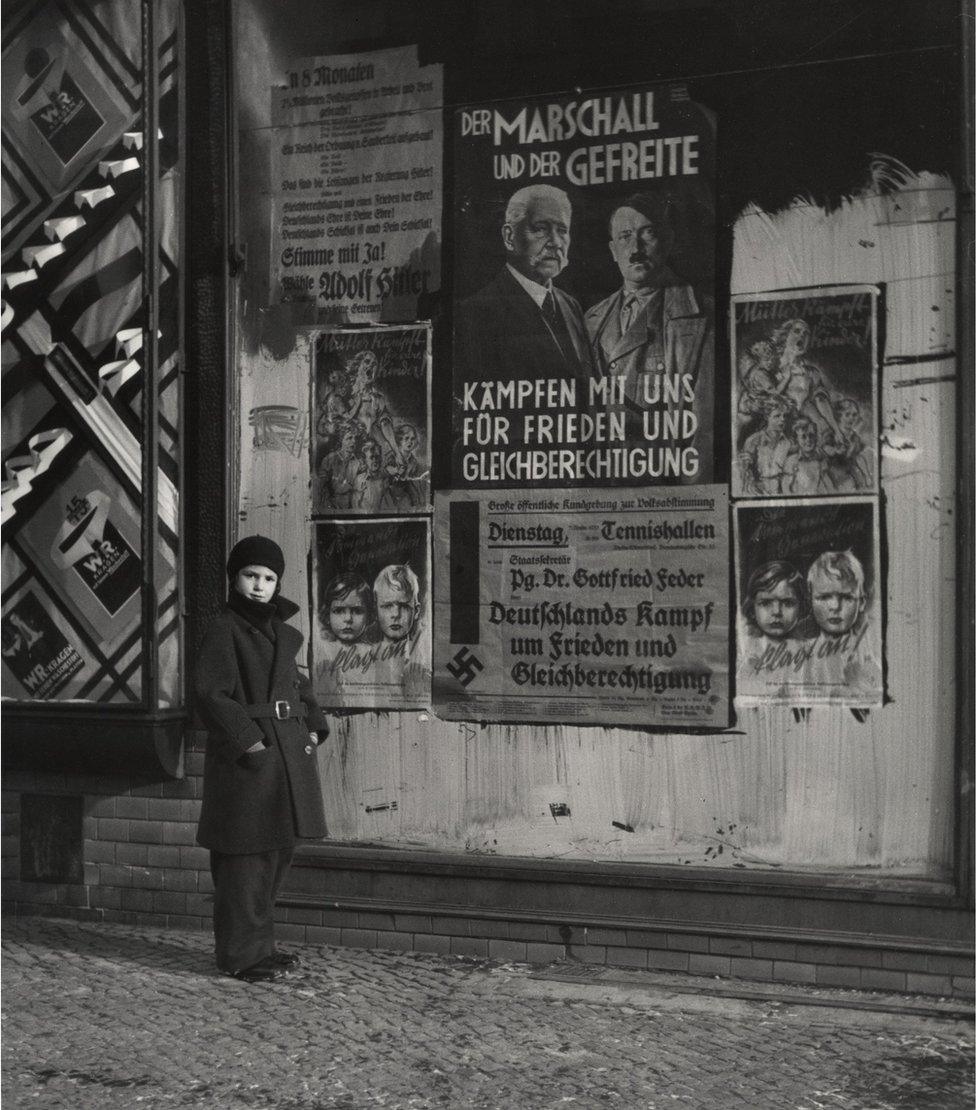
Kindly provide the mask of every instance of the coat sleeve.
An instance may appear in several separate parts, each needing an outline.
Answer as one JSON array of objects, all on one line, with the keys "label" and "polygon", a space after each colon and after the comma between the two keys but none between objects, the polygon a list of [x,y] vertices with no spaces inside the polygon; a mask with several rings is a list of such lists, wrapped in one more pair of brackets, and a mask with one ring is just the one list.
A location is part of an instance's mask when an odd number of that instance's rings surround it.
[{"label": "coat sleeve", "polygon": [[195,669],[194,686],[198,712],[209,732],[216,733],[225,745],[229,745],[234,759],[245,753],[248,748],[264,740],[264,733],[257,721],[248,716],[239,700],[235,700],[234,694],[239,688],[237,663],[232,638],[228,630],[219,626],[212,627],[206,635],[200,649]]},{"label": "coat sleeve", "polygon": [[329,725],[325,714],[319,706],[312,687],[312,683],[306,675],[298,671],[299,696],[306,708],[306,724],[310,732],[316,732],[320,743],[329,735]]}]

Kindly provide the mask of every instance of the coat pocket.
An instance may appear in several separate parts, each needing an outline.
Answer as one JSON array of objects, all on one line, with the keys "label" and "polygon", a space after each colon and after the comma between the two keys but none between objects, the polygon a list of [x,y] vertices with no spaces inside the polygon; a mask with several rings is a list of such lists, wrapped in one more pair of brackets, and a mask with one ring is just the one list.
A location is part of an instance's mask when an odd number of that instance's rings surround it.
[{"label": "coat pocket", "polygon": [[269,761],[270,747],[266,744],[262,750],[253,752],[246,752],[241,755],[237,761],[240,766],[246,769],[257,770],[263,766]]}]

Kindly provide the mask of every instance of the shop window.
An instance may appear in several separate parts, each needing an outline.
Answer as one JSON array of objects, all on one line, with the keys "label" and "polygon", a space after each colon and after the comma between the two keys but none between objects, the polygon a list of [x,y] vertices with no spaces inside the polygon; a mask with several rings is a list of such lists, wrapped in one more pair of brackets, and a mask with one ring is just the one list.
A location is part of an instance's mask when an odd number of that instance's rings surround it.
[{"label": "shop window", "polygon": [[[353,844],[477,854],[817,875],[946,891],[965,855],[957,835],[957,670],[969,647],[952,620],[959,548],[959,422],[956,227],[959,185],[955,34],[937,30],[952,4],[930,5],[929,39],[945,58],[936,81],[928,48],[902,41],[903,25],[872,4],[835,39],[821,36],[822,12],[786,20],[759,3],[691,11],[633,0],[592,52],[581,7],[550,21],[546,4],[522,5],[519,26],[545,26],[545,48],[510,35],[512,6],[500,1],[449,7],[238,0],[233,3],[236,282],[230,386],[239,434],[228,514],[234,527],[271,533],[283,543],[318,694],[336,717],[324,782],[331,837]],[[671,511],[645,494],[668,486],[649,470],[582,504],[545,471],[454,466],[459,445],[505,463],[518,452],[517,430],[548,448],[552,424],[527,423],[499,385],[560,383],[572,329],[556,362],[539,321],[477,331],[493,279],[514,256],[503,231],[517,186],[560,187],[571,199],[571,229],[552,284],[577,300],[592,344],[610,327],[602,357],[630,352],[631,320],[614,301],[629,259],[606,242],[615,211],[665,226],[673,310],[640,327],[646,404],[637,433],[607,381],[579,378],[622,419],[606,443],[684,441],[701,430],[701,473],[673,469],[668,495],[699,496],[686,538],[663,559],[651,527],[618,536],[600,532],[619,512]],[[424,597],[424,560],[401,537],[417,518],[376,532],[385,509],[357,505],[355,479],[367,490],[375,447],[343,450],[341,416],[361,418],[373,386],[405,423],[398,386],[356,371],[364,352],[379,358],[385,335],[429,323],[432,333],[430,444],[435,597],[431,687],[389,691],[368,626],[352,649],[329,624],[335,583],[370,617],[381,549],[412,565]],[[632,716],[586,715],[579,705],[628,652],[649,683]],[[477,484],[524,528],[494,542],[528,544],[492,579],[487,528],[467,490]],[[652,384],[672,356],[697,369],[667,375],[693,420],[669,426]],[[844,577],[850,623],[833,626],[811,603],[827,572]],[[786,592],[792,615],[777,629],[754,622],[749,589]],[[666,633],[697,600],[712,634],[683,655]],[[416,298],[372,298],[391,255],[396,275],[419,273]],[[565,521],[628,552],[620,558],[544,532]],[[535,603],[541,597],[563,605],[579,636],[552,635]],[[653,696],[676,669],[690,695],[657,717]],[[620,607],[619,633],[585,631],[609,601]],[[344,667],[363,688],[360,700],[338,698],[332,672]],[[669,188],[677,200],[659,217],[635,193]],[[689,553],[718,536],[710,579]],[[768,410],[789,418],[790,435],[761,436]],[[583,102],[600,122],[562,127]],[[420,228],[431,233],[405,252],[394,236]],[[569,391],[541,407],[569,413],[577,397]],[[408,50],[417,70],[402,80],[392,65]],[[675,157],[652,162],[658,128]],[[410,88],[409,111],[383,99]],[[779,359],[764,385],[761,350]],[[915,19],[926,6],[903,0],[898,9]],[[431,135],[444,159],[420,153]],[[421,98],[432,86],[443,91],[433,108]]]},{"label": "shop window", "polygon": [[76,5],[10,5],[4,21],[3,112],[3,486],[2,692],[6,711],[23,719],[67,707],[81,720],[88,711],[149,716],[181,709],[184,701],[180,523],[182,383],[182,139],[180,6],[173,0],[135,7],[101,0],[84,0]]}]

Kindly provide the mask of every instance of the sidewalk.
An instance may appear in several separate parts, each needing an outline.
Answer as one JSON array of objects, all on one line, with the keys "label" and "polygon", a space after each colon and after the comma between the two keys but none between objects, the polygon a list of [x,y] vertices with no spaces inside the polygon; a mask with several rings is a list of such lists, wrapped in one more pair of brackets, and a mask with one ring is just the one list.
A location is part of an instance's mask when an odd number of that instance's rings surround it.
[{"label": "sidewalk", "polygon": [[3,920],[3,1108],[58,1107],[106,1110],[165,1107],[279,1108],[283,1110],[449,1108],[453,1110],[536,1110],[546,1108],[645,1110],[685,1107],[695,1110],[967,1110],[973,1105],[973,1027],[958,1003],[851,992],[783,989],[562,965],[540,968],[458,958],[323,947],[301,948],[305,970],[284,984],[246,985],[215,973],[207,934],[50,919]]}]

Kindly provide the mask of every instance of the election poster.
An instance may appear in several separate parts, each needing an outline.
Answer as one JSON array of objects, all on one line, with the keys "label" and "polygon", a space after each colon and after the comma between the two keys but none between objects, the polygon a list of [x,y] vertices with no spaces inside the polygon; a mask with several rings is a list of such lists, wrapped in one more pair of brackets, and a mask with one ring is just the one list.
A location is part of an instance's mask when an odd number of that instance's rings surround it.
[{"label": "election poster", "polygon": [[878,507],[874,498],[853,497],[835,501],[811,499],[739,503],[735,510],[736,566],[738,593],[736,703],[743,705],[787,704],[800,707],[827,704],[866,708],[883,703],[882,620],[883,585],[880,575]]},{"label": "election poster", "polygon": [[85,660],[31,589],[26,589],[4,607],[0,623],[2,634],[2,658],[4,666],[2,693],[6,697],[46,700],[54,698],[85,669]]},{"label": "election poster", "polygon": [[430,708],[430,624],[431,594],[429,518],[408,517],[382,520],[335,520],[314,525],[312,578],[312,681],[321,704],[328,708],[419,709]]},{"label": "election poster", "polygon": [[312,515],[394,515],[429,512],[431,455],[430,440],[430,324],[336,330],[317,333],[312,344],[312,433],[311,437]]},{"label": "election poster", "polygon": [[580,491],[451,491],[435,494],[435,618],[434,709],[445,719],[613,725],[674,729],[719,729],[728,725],[729,618],[727,488],[713,485],[695,488],[669,487],[634,492],[611,488]]},{"label": "election poster", "polygon": [[416,46],[354,54],[297,58],[288,66],[283,85],[272,90],[272,164],[271,303],[299,302],[315,305],[320,321],[335,324],[413,320],[424,314],[417,309],[427,295],[440,287],[440,216],[442,201],[442,65],[419,65]]},{"label": "election poster", "polygon": [[878,288],[862,285],[789,290],[733,296],[731,328],[733,377],[732,440],[734,445],[733,496],[740,497],[828,496],[877,492],[878,475],[878,380]]},{"label": "election poster", "polygon": [[453,261],[454,486],[460,488],[553,488],[701,484],[713,481],[715,117],[681,85],[664,85],[491,103],[457,109],[453,121],[454,212]]}]

